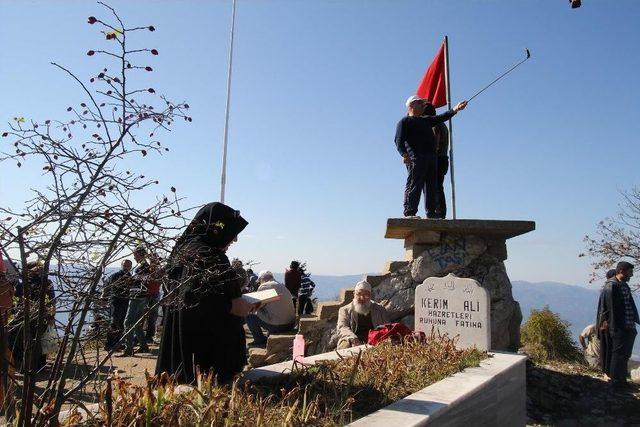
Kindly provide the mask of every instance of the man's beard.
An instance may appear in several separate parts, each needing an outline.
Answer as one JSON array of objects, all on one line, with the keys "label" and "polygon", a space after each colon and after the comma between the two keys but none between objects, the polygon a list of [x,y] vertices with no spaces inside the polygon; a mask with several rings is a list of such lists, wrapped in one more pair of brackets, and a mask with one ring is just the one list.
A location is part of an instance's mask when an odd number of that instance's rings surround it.
[{"label": "man's beard", "polygon": [[365,315],[365,316],[369,314],[371,309],[371,301],[367,301],[366,303],[359,303],[355,301],[353,301],[353,306],[356,313],[361,315]]}]

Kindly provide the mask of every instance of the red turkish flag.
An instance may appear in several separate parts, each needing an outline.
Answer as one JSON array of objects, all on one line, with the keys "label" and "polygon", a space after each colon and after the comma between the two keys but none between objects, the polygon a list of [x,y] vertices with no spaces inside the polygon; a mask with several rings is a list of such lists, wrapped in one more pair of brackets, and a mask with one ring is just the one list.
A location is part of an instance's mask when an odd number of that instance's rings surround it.
[{"label": "red turkish flag", "polygon": [[440,107],[446,105],[447,103],[445,72],[445,45],[444,41],[434,59],[426,71],[417,90],[416,95],[427,100],[436,107]]}]

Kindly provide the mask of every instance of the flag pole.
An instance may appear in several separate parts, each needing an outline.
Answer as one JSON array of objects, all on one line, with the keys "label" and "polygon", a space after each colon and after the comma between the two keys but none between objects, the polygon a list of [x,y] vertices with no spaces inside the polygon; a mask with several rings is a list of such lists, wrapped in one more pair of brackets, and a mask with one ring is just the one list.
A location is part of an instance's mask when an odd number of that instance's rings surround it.
[{"label": "flag pole", "polygon": [[[452,200],[452,211],[454,221],[457,217],[456,210],[456,199],[455,184],[454,163],[453,140],[453,130],[452,121],[450,118],[449,123],[449,151],[450,173]],[[451,93],[449,69],[449,53],[448,36],[445,35],[444,41],[445,45],[445,82],[447,90],[447,97],[448,109],[451,110]]]},{"label": "flag pole", "polygon": [[227,165],[228,126],[229,122],[230,99],[232,75],[232,64],[233,56],[234,36],[235,24],[236,4],[236,0],[233,0],[232,5],[232,16],[230,38],[227,84],[225,115],[225,121],[223,139],[223,157],[221,179],[220,203],[224,203],[225,199],[226,171]]}]

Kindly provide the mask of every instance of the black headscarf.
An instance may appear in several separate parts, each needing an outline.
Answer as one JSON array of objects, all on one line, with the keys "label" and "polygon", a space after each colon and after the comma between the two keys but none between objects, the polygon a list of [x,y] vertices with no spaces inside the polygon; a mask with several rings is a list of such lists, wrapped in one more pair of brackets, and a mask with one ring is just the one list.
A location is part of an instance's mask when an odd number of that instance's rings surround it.
[{"label": "black headscarf", "polygon": [[214,248],[224,248],[234,240],[237,236],[249,223],[241,216],[239,212],[224,204],[217,202],[213,202],[205,205],[198,211],[189,225],[183,234],[177,241],[176,248],[196,238]]},{"label": "black headscarf", "polygon": [[240,232],[248,225],[248,221],[241,217],[239,212],[224,204],[217,202],[213,202],[205,205],[198,211],[184,232],[177,240],[168,258],[166,270],[168,281],[162,286],[166,293],[175,286],[175,281],[180,279],[186,259],[193,255],[188,248],[194,244],[198,246],[202,244],[220,252],[235,239]]}]

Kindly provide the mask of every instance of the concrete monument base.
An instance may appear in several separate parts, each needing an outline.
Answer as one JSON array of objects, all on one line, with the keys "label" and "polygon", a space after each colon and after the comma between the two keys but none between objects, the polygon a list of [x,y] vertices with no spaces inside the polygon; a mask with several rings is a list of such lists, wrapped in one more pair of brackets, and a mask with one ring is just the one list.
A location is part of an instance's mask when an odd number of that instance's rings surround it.
[{"label": "concrete monument base", "polygon": [[451,273],[461,278],[473,278],[490,293],[491,305],[491,349],[516,351],[519,343],[519,332],[522,316],[519,305],[513,298],[510,281],[507,275],[503,261],[507,259],[506,240],[536,229],[533,221],[467,220],[445,220],[390,218],[387,222],[385,237],[404,240],[406,262],[388,262],[384,274],[367,276],[367,281],[373,286],[373,299],[381,303],[394,313],[394,317],[413,327],[414,323],[414,289],[429,277],[443,277]]}]

